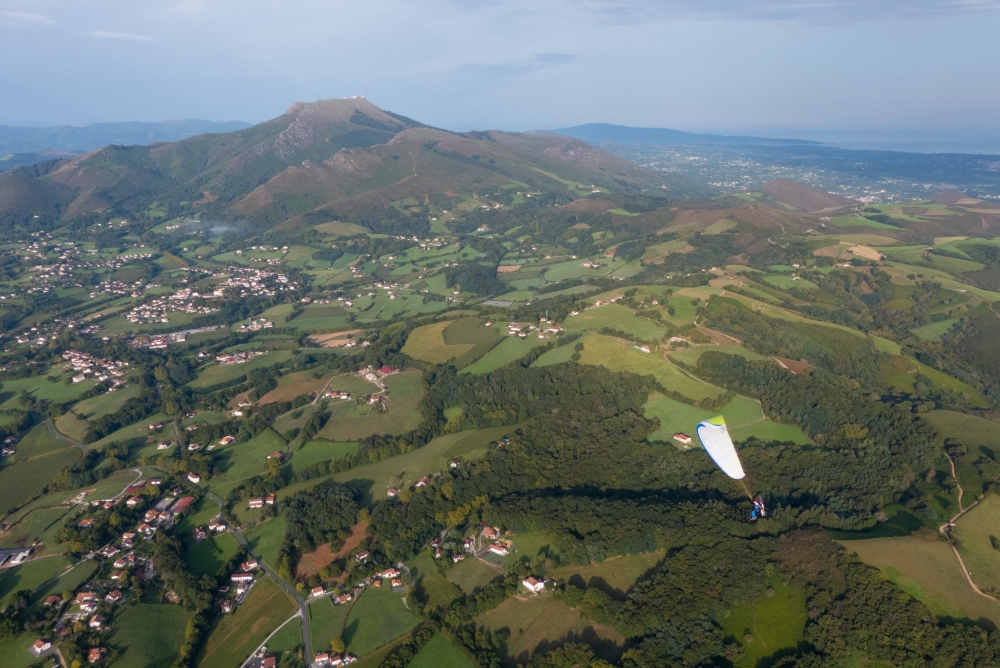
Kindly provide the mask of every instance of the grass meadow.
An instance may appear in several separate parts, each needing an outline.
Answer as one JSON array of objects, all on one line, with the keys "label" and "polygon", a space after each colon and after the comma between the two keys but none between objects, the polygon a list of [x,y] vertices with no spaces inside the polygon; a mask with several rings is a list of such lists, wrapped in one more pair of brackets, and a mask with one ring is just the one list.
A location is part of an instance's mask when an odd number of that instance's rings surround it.
[{"label": "grass meadow", "polygon": [[[881,570],[886,577],[900,586],[906,593],[923,602],[934,614],[974,620],[984,617],[996,623],[1000,623],[1000,602],[992,601],[977,594],[969,585],[951,548],[946,542],[910,536],[838,541],[850,552],[856,552],[862,561]],[[974,569],[973,576],[978,577]]]},{"label": "grass meadow", "polygon": [[317,651],[329,651],[331,639],[342,637],[348,616],[355,602],[344,605],[334,605],[330,597],[311,602],[308,606],[309,625],[312,643]]},{"label": "grass meadow", "polygon": [[[383,381],[389,390],[388,411],[383,412],[366,404],[357,404],[354,400],[330,402],[329,407],[332,416],[324,427],[317,435],[321,439],[337,442],[351,441],[374,434],[400,434],[415,428],[422,421],[418,406],[424,392],[421,372],[416,371],[405,371],[388,376]],[[378,389],[369,383],[369,392],[374,392]]]},{"label": "grass meadow", "polygon": [[402,596],[392,593],[390,587],[367,588],[353,605],[348,616],[343,636],[347,651],[360,657],[368,654],[418,625],[422,619],[404,607]]},{"label": "grass meadow", "polygon": [[215,624],[207,638],[198,666],[202,668],[238,668],[250,654],[266,637],[296,610],[292,599],[271,579],[262,579],[255,584],[246,599],[232,615],[223,617]]},{"label": "grass meadow", "polygon": [[650,418],[657,417],[660,422],[660,428],[648,436],[649,442],[660,442],[673,443],[673,434],[680,432],[692,437],[695,441],[691,447],[698,447],[696,437],[696,428],[698,423],[722,413],[735,441],[743,441],[753,436],[763,440],[790,441],[801,444],[807,444],[812,442],[797,426],[778,424],[764,418],[760,405],[756,401],[738,395],[719,411],[711,411],[682,403],[658,393],[653,393],[645,405],[645,417]]},{"label": "grass meadow", "polygon": [[275,517],[252,528],[244,534],[254,553],[272,567],[276,567],[276,559],[284,536],[285,522],[282,517]]},{"label": "grass meadow", "polygon": [[603,627],[597,628],[593,623],[581,616],[580,612],[553,598],[550,591],[526,598],[509,598],[494,609],[476,618],[475,622],[492,630],[507,628],[511,634],[507,644],[508,654],[519,663],[525,663],[539,645],[555,643],[572,633],[582,635],[586,629],[592,628],[601,639],[619,645],[625,641],[612,629]]},{"label": "grass meadow", "polygon": [[953,534],[959,541],[961,554],[972,579],[982,590],[1000,592],[1000,552],[992,546],[994,541],[1000,546],[1000,498],[993,494],[989,494],[978,504],[957,520]]},{"label": "grass meadow", "polygon": [[544,345],[544,343],[535,338],[508,337],[508,336],[485,355],[472,364],[464,368],[461,372],[478,375],[490,372],[523,357],[534,348]]},{"label": "grass meadow", "polygon": [[110,643],[124,651],[114,664],[115,668],[169,668],[175,659],[184,640],[186,627],[193,614],[181,606],[173,605],[163,605],[141,604],[125,608],[121,608],[114,618],[114,632]]},{"label": "grass meadow", "polygon": [[[754,668],[764,659],[784,650],[793,649],[803,640],[803,632],[807,619],[805,591],[798,587],[784,584],[779,578],[773,577],[769,583],[775,594],[757,601],[736,606],[728,611],[722,623],[723,632],[734,637],[743,647],[745,656],[734,665],[744,668]],[[745,638],[748,634],[753,637],[749,642]]]},{"label": "grass meadow", "polygon": [[45,487],[59,471],[76,463],[80,459],[82,452],[77,448],[70,446],[64,449],[54,451],[17,464],[0,469],[0,514],[6,514],[9,510],[41,493]]},{"label": "grass meadow", "polygon": [[547,574],[561,581],[574,581],[578,578],[587,583],[596,578],[622,593],[627,592],[638,579],[651,570],[664,558],[664,551],[660,550],[653,552],[613,557],[602,562],[583,566],[569,566],[558,568]]},{"label": "grass meadow", "polygon": [[239,544],[232,534],[227,533],[216,536],[211,536],[201,541],[191,543],[184,553],[184,559],[189,571],[198,576],[207,575],[214,576],[225,563],[238,552]]},{"label": "grass meadow", "polygon": [[470,661],[463,652],[456,647],[446,638],[438,633],[427,643],[408,665],[408,668],[475,668],[475,664]]},{"label": "grass meadow", "polygon": [[460,589],[464,594],[470,594],[494,580],[503,577],[498,570],[474,558],[466,558],[445,573],[446,578]]},{"label": "grass meadow", "polygon": [[63,559],[56,557],[45,558],[32,560],[16,567],[5,569],[0,573],[0,610],[8,605],[14,593],[25,589],[34,591],[50,580],[57,578],[67,570],[67,564]]},{"label": "grass meadow", "polygon": [[651,320],[633,315],[633,309],[617,304],[608,304],[600,307],[587,309],[574,316],[567,317],[562,325],[568,331],[578,331],[585,330],[596,331],[606,327],[622,331],[646,341],[657,342],[667,333],[667,329]]}]

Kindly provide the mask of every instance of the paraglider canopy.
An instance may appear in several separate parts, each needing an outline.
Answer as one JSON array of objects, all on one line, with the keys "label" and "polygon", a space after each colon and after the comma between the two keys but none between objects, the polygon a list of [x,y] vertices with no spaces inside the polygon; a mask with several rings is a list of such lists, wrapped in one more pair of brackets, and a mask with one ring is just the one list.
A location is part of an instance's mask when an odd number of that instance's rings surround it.
[{"label": "paraglider canopy", "polygon": [[746,477],[743,467],[727,428],[723,416],[718,416],[701,422],[697,428],[697,434],[705,449],[723,472],[733,479],[741,480]]}]

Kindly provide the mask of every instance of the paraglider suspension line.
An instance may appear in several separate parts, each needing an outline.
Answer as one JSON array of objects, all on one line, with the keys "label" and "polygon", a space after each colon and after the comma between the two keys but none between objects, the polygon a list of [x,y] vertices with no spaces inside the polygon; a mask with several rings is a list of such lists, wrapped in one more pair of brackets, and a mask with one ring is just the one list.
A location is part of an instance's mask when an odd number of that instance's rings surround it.
[{"label": "paraglider suspension line", "polygon": [[739,482],[744,491],[747,495],[750,500],[754,502],[754,498],[751,490],[745,478],[739,480]]}]

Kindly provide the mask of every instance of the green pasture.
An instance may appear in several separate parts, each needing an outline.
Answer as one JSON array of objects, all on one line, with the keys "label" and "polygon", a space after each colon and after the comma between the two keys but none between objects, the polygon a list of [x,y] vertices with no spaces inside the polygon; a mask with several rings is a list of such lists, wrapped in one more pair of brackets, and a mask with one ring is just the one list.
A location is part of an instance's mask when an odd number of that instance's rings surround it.
[{"label": "green pasture", "polygon": [[33,592],[47,582],[56,579],[67,570],[67,563],[60,557],[47,557],[28,561],[22,565],[0,571],[0,610],[6,607],[11,601],[14,594],[22,590],[29,590]]},{"label": "green pasture", "polygon": [[463,369],[461,373],[469,373],[475,375],[480,375],[494,370],[523,357],[534,348],[542,346],[546,343],[534,337],[522,339],[516,336],[507,336],[495,347],[477,361]]},{"label": "green pasture", "polygon": [[277,451],[287,454],[285,441],[273,429],[267,429],[245,443],[235,443],[216,450],[216,456],[217,465],[223,469],[224,475],[211,478],[209,484],[213,487],[223,483],[239,481],[258,474],[266,470],[267,466],[267,456]]},{"label": "green pasture", "polygon": [[30,650],[32,645],[39,637],[37,632],[28,631],[17,636],[11,636],[0,641],[0,655],[3,659],[5,668],[33,668],[39,665],[38,660]]},{"label": "green pasture", "polygon": [[879,229],[900,230],[901,228],[860,217],[850,216],[837,216],[829,219],[826,223],[834,226],[840,228],[865,227]]},{"label": "green pasture", "polygon": [[607,276],[627,264],[623,260],[615,258],[601,258],[596,260],[601,266],[597,268],[586,268],[579,265],[589,261],[585,258],[549,265],[542,277],[548,284],[568,279]]},{"label": "green pasture", "polygon": [[881,368],[881,379],[888,384],[904,392],[910,392],[914,390],[917,373],[927,376],[935,386],[952,390],[959,394],[968,395],[971,404],[978,407],[986,407],[986,402],[974,388],[936,369],[930,367],[910,358],[899,355],[893,355]]},{"label": "green pasture", "polygon": [[1000,546],[1000,499],[994,493],[988,495],[956,521],[953,535],[959,540],[959,548],[966,566],[974,582],[981,588],[987,591],[1000,590],[1000,552],[992,546],[995,541]]},{"label": "green pasture", "polygon": [[111,392],[105,392],[95,397],[78,402],[73,407],[73,411],[87,420],[94,420],[105,415],[113,413],[119,409],[128,399],[137,398],[140,393],[140,387],[137,383]]},{"label": "green pasture", "polygon": [[760,280],[770,284],[778,288],[786,290],[790,289],[809,290],[819,289],[816,284],[804,278],[794,278],[791,276],[773,274],[764,276]]},{"label": "green pasture", "polygon": [[309,625],[312,643],[317,651],[329,651],[331,640],[343,635],[348,616],[355,603],[353,602],[343,605],[335,605],[330,597],[311,602],[308,606]]},{"label": "green pasture", "polygon": [[248,373],[254,369],[272,366],[289,360],[292,356],[291,351],[274,351],[254,358],[246,362],[239,364],[222,365],[213,363],[200,373],[198,377],[187,385],[193,388],[204,388],[232,380]]},{"label": "green pasture", "polygon": [[403,606],[402,596],[392,593],[389,587],[379,588],[367,588],[353,605],[348,616],[343,636],[347,651],[360,657],[368,654],[419,624],[422,619]]},{"label": "green pasture", "polygon": [[174,661],[184,640],[186,627],[193,614],[179,605],[141,604],[119,609],[114,618],[112,644],[124,651],[114,664],[115,668],[169,668]]},{"label": "green pasture", "polygon": [[408,665],[408,668],[475,668],[475,664],[470,661],[462,651],[457,648],[446,638],[438,633],[427,643]]},{"label": "green pasture", "polygon": [[960,318],[951,318],[914,328],[910,331],[915,335],[926,340],[937,341],[956,324],[963,320]]},{"label": "green pasture", "polygon": [[64,373],[60,367],[56,366],[49,369],[46,375],[32,377],[14,380],[7,380],[0,382],[0,409],[11,409],[22,408],[18,398],[22,390],[36,400],[40,399],[59,404],[73,403],[81,394],[91,389],[97,382],[91,379],[78,383],[65,384],[65,379],[71,377],[73,373]]},{"label": "green pasture", "polygon": [[482,455],[489,447],[505,435],[513,433],[520,425],[513,425],[452,433],[437,437],[424,446],[391,458],[360,466],[329,476],[291,485],[277,492],[279,500],[304,489],[310,488],[329,478],[358,488],[375,500],[381,500],[389,486],[404,489],[411,486],[422,477],[445,469],[452,458],[472,459]]},{"label": "green pasture", "polygon": [[546,574],[563,582],[571,581],[577,584],[580,580],[585,584],[596,578],[612,588],[624,594],[630,590],[633,584],[646,574],[653,570],[660,561],[664,559],[665,553],[661,550],[635,555],[629,555],[612,557],[602,562],[581,566],[567,566],[558,568]]},{"label": "green pasture", "polygon": [[795,425],[785,425],[772,422],[764,417],[759,404],[755,401],[738,395],[719,411],[710,411],[682,403],[658,393],[653,393],[645,405],[645,417],[659,419],[660,428],[648,436],[649,442],[663,442],[678,445],[673,439],[674,433],[684,433],[692,438],[693,442],[690,447],[699,447],[696,432],[697,423],[721,414],[725,417],[727,425],[734,440],[738,442],[754,437],[763,440],[791,441],[800,444],[807,444],[813,442]]},{"label": "green pasture", "polygon": [[7,466],[23,462],[64,450],[71,445],[65,441],[52,437],[44,424],[38,424],[21,439],[16,445],[16,454],[5,459]]},{"label": "green pasture", "polygon": [[671,359],[681,362],[689,366],[693,367],[697,366],[699,360],[703,354],[709,351],[741,356],[748,360],[760,360],[765,359],[763,356],[737,344],[730,345],[699,345],[680,348],[670,351],[669,355]]},{"label": "green pasture", "polygon": [[268,520],[252,528],[244,534],[254,554],[261,558],[271,567],[276,567],[277,556],[283,540],[285,531],[285,519],[279,516]]},{"label": "green pasture", "polygon": [[444,609],[454,600],[460,596],[461,592],[457,586],[451,582],[442,573],[435,573],[421,579],[420,584],[420,588],[430,607]]},{"label": "green pasture", "polygon": [[[388,410],[384,412],[365,403],[358,404],[354,401],[346,401],[330,402],[329,409],[332,416],[321,431],[317,434],[318,438],[339,442],[351,441],[374,434],[400,434],[414,429],[422,419],[418,409],[419,402],[423,394],[422,374],[417,371],[405,371],[387,376],[383,381],[389,390]],[[371,384],[370,392],[375,392],[378,388]]]},{"label": "green pasture", "polygon": [[217,619],[203,645],[198,666],[202,668],[239,668],[254,649],[276,628],[294,612],[295,606],[292,600],[273,580],[265,579],[256,582],[246,599],[233,614]]},{"label": "green pasture", "polygon": [[503,577],[498,570],[481,562],[477,559],[468,557],[444,573],[446,578],[466,594],[470,594],[494,580]]},{"label": "green pasture", "polygon": [[[1000,603],[979,595],[968,584],[951,547],[943,541],[907,535],[898,537],[838,541],[850,552],[855,552],[862,561],[881,570],[886,577],[896,583],[907,594],[923,602],[934,614],[972,620],[984,618],[1000,624]],[[983,574],[972,570],[974,581]]]},{"label": "green pasture", "polygon": [[231,533],[224,533],[216,536],[211,536],[199,542],[191,541],[184,554],[184,559],[189,571],[198,576],[205,575],[214,576],[229,559],[236,554],[240,545]]},{"label": "green pasture", "polygon": [[[268,653],[282,653],[288,651],[293,651],[302,646],[304,641],[302,623],[300,619],[296,618],[291,620],[286,623],[267,641]],[[316,640],[315,635],[311,635],[311,639],[315,646]]]},{"label": "green pasture", "polygon": [[761,660],[780,652],[796,648],[803,639],[804,628],[807,621],[806,594],[801,588],[783,583],[780,578],[771,577],[770,584],[774,594],[753,602],[746,602],[727,611],[722,621],[723,633],[733,637],[743,646],[745,656],[734,665],[746,668],[755,668]]},{"label": "green pasture", "polygon": [[617,304],[609,304],[596,308],[591,308],[581,312],[577,315],[566,318],[562,326],[568,331],[575,331],[586,330],[597,331],[605,327],[621,331],[646,341],[659,341],[667,332],[666,328],[649,319],[635,316],[630,308]]},{"label": "green pasture", "polygon": [[36,508],[25,514],[5,532],[0,539],[0,549],[28,548],[36,540],[43,542],[46,546],[45,553],[57,551],[59,547],[55,540],[55,534],[63,527],[63,519],[71,512],[71,508],[67,506],[58,506],[49,508]]},{"label": "green pasture", "polygon": [[357,442],[333,442],[321,440],[314,440],[306,443],[292,453],[291,466],[293,473],[297,473],[312,465],[321,461],[334,461],[357,452],[358,446]]},{"label": "green pasture", "polygon": [[17,464],[0,468],[0,514],[4,514],[16,506],[41,493],[52,480],[55,474],[77,462],[83,453],[78,449],[71,446],[64,449],[51,452]]},{"label": "green pasture", "polygon": [[[724,390],[685,374],[680,368],[661,356],[659,352],[644,353],[634,348],[634,344],[628,341],[605,335],[593,335],[583,339],[584,348],[578,363],[603,366],[611,371],[625,371],[642,375],[653,375],[662,384],[696,401],[719,396]],[[546,357],[551,353],[547,353],[537,360],[540,365],[546,363]],[[573,346],[566,345],[560,348],[569,348],[571,354]]]}]

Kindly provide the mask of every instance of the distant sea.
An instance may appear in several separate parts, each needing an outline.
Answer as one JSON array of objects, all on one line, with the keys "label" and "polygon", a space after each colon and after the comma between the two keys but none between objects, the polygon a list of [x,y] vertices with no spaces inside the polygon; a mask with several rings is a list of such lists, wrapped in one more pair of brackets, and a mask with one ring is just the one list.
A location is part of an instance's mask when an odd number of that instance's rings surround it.
[{"label": "distant sea", "polygon": [[818,141],[845,149],[880,150],[923,153],[955,153],[1000,155],[1000,130],[937,130],[915,129],[910,130],[888,129],[866,129],[862,130],[840,129],[773,129],[766,129],[714,131],[718,134],[731,135],[749,135],[763,137],[787,139],[791,138]]}]

